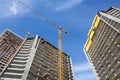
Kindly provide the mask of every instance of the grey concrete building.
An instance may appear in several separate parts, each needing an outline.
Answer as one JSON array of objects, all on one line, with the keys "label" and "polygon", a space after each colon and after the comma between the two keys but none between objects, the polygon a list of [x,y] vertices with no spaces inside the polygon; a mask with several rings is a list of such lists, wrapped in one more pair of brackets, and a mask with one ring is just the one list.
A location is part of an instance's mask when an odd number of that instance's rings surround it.
[{"label": "grey concrete building", "polygon": [[91,65],[94,72],[97,78],[97,80],[120,80],[120,9],[113,7],[112,7],[106,11],[99,11],[95,17],[93,21],[92,26],[88,34],[88,38],[84,47],[84,51],[88,60]]},{"label": "grey concrete building", "polygon": [[[5,67],[0,74],[0,80],[58,80],[58,49],[48,42],[44,40],[44,39],[39,36],[36,35],[35,37],[23,39],[19,37],[20,39],[18,40],[22,40],[21,44],[20,44],[19,48],[14,54],[11,59],[10,59]],[[63,67],[63,80],[74,80],[72,69],[71,58],[65,53],[63,53],[62,63]],[[13,34],[15,34],[14,33],[8,30],[6,30]]]}]

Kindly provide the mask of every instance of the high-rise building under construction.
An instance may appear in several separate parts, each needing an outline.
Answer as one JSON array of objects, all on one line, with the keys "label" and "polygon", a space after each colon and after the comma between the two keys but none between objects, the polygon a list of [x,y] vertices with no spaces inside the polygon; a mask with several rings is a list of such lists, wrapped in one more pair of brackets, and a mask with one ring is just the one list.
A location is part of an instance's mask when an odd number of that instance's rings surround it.
[{"label": "high-rise building under construction", "polygon": [[97,80],[120,80],[120,9],[113,7],[112,7],[106,11],[99,11],[95,17],[93,21],[92,26],[88,34],[88,38],[84,47],[84,51],[91,65],[93,70],[95,73],[97,77]]},{"label": "high-rise building under construction", "polygon": [[[5,30],[0,36],[0,80],[58,80],[58,49],[42,38],[38,36],[32,37],[34,38],[29,38],[23,39],[11,31],[9,30]],[[62,62],[62,68],[63,80],[74,80],[72,69],[71,58],[67,54],[63,53]]]}]

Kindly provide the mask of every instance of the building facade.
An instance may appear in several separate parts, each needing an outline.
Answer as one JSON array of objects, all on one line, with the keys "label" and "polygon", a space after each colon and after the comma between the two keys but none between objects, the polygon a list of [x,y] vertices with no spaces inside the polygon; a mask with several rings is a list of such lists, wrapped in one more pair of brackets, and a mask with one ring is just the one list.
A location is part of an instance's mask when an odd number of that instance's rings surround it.
[{"label": "building facade", "polygon": [[[1,73],[0,78],[0,80],[58,80],[58,49],[45,40],[39,36],[36,36],[32,38],[27,38],[22,40],[19,50],[17,50],[13,57],[11,59],[9,63]],[[63,53],[62,63],[63,69],[62,74],[63,72],[63,80],[74,80],[72,69],[71,58],[67,54]]]},{"label": "building facade", "polygon": [[88,33],[88,38],[84,47],[84,51],[88,60],[91,65],[94,72],[97,78],[97,80],[120,80],[120,9],[113,7],[112,7],[106,11],[99,11],[95,17],[93,21],[92,26]]},{"label": "building facade", "polygon": [[14,55],[18,50],[23,41],[24,40],[17,35],[11,31],[9,30],[5,30],[0,36],[0,76],[1,74],[6,67],[9,63],[9,62],[12,58]]}]

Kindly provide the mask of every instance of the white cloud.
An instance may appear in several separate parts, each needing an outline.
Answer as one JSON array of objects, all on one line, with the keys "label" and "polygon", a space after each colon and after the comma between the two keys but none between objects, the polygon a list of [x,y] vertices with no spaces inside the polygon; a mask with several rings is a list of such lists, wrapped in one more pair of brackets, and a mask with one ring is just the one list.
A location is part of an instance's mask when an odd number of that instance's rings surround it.
[{"label": "white cloud", "polygon": [[79,72],[91,70],[91,68],[89,64],[88,63],[85,63],[81,64],[74,65],[74,67],[73,67],[75,72]]},{"label": "white cloud", "polygon": [[84,73],[82,73],[76,74],[76,75],[75,79],[78,80],[96,80],[96,79],[93,73],[88,73],[90,72],[86,73],[88,72]]},{"label": "white cloud", "polygon": [[[18,0],[0,0],[0,12],[1,10],[0,14],[0,18],[2,18],[9,17],[13,15],[22,14],[28,11],[27,9],[23,9],[26,7],[24,7],[20,4]],[[31,0],[19,0],[22,1],[27,4],[31,4],[34,2]]]},{"label": "white cloud", "polygon": [[75,79],[78,80],[96,80],[95,77],[94,73],[93,73],[89,64],[87,63],[83,63],[81,64],[77,64],[73,66],[74,71],[75,75]]},{"label": "white cloud", "polygon": [[13,6],[11,6],[10,10],[15,16],[17,13],[17,6],[15,2],[13,2]]},{"label": "white cloud", "polygon": [[83,1],[81,0],[68,0],[68,2],[65,2],[63,3],[59,6],[55,8],[55,10],[60,11],[71,8],[77,5]]}]

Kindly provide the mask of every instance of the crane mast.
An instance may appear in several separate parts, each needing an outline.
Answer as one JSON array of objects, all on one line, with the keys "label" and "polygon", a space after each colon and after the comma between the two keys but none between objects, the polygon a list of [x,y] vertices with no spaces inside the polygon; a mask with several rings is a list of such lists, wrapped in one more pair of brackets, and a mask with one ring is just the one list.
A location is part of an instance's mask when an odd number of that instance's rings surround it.
[{"label": "crane mast", "polygon": [[62,54],[63,56],[62,49],[62,30],[60,29],[58,29],[58,80],[63,80],[63,72],[62,59]]},{"label": "crane mast", "polygon": [[62,33],[63,31],[66,35],[67,34],[69,33],[65,30],[59,25],[53,22],[41,14],[36,10],[31,7],[20,1],[18,2],[20,3],[24,6],[30,10],[35,14],[47,22],[58,28],[58,80],[63,80],[63,63],[62,65],[63,60],[62,57],[63,59],[62,46]]}]

